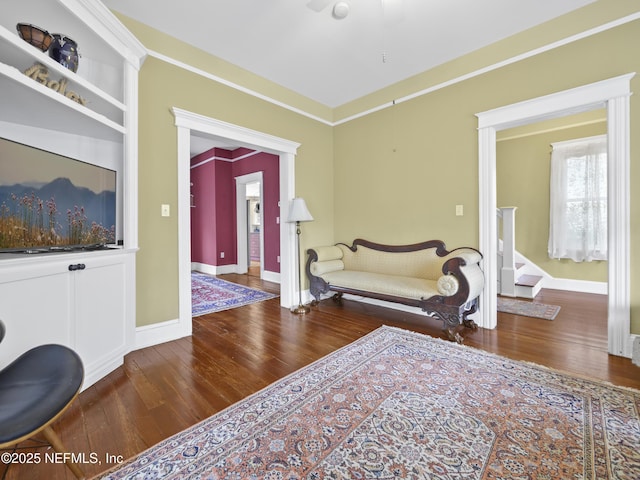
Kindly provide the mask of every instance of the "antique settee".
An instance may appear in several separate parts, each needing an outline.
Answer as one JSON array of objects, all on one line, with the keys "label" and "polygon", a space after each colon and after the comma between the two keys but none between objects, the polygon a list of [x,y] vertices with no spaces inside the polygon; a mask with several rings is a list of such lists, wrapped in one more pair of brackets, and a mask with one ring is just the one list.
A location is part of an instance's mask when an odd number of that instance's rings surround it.
[{"label": "antique settee", "polygon": [[484,276],[480,266],[482,255],[475,249],[465,247],[447,251],[444,243],[438,239],[410,245],[384,245],[357,238],[351,246],[343,243],[307,249],[306,273],[309,279],[311,294],[318,303],[323,295],[330,291],[335,292],[334,301],[341,302],[344,293],[418,307],[431,316],[443,321],[443,330],[448,339],[462,343],[462,338],[458,331],[460,326],[476,329],[477,325],[467,316],[477,310],[478,298],[484,286]]}]

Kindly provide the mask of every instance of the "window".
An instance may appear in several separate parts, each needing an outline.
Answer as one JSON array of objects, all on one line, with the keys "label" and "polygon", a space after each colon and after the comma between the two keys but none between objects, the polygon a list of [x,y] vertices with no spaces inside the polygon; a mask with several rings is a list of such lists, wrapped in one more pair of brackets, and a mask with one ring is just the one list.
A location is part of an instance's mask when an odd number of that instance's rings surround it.
[{"label": "window", "polygon": [[550,186],[550,225],[548,249],[549,257],[557,259],[568,258],[578,262],[607,259],[607,146],[606,135],[602,135],[552,144]]}]

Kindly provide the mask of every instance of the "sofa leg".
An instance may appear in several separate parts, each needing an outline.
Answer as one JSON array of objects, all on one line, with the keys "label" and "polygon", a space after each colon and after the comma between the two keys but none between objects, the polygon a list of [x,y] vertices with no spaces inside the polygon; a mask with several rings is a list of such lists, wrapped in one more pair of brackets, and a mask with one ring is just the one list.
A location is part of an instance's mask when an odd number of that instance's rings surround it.
[{"label": "sofa leg", "polygon": [[422,308],[427,314],[441,321],[443,325],[443,332],[448,340],[462,344],[464,339],[457,331],[461,324],[461,320],[458,309],[446,311],[441,304],[439,309],[431,309],[424,306]]},{"label": "sofa leg", "polygon": [[477,311],[477,297],[472,303],[471,307],[463,313],[462,318],[462,322],[464,326],[475,331],[478,329],[478,325],[472,320],[467,317]]},{"label": "sofa leg", "polygon": [[478,329],[478,325],[471,319],[467,319],[465,318],[462,323],[467,328],[474,330],[474,331]]},{"label": "sofa leg", "polygon": [[454,327],[448,327],[450,328],[445,328],[443,331],[447,337],[448,340],[455,342],[459,344],[462,344],[464,340],[462,336],[458,333]]}]

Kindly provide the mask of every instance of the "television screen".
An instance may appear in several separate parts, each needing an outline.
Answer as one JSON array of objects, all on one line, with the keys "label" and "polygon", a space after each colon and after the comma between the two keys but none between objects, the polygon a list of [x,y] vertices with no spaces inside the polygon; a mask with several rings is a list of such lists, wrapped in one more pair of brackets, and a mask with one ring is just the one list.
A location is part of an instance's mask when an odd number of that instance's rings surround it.
[{"label": "television screen", "polygon": [[0,139],[0,251],[23,251],[29,253],[63,250],[72,248],[97,247],[115,243],[116,235],[116,171],[4,139]]}]

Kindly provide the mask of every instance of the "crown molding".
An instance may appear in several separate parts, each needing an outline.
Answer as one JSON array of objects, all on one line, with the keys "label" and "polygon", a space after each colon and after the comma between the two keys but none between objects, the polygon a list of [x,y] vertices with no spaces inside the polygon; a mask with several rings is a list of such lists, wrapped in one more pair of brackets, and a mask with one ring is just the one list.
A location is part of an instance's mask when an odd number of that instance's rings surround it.
[{"label": "crown molding", "polygon": [[198,68],[181,61],[149,49],[149,55],[155,58],[203,77],[234,89],[270,103],[324,124],[332,126],[332,123],[327,120],[285,103],[250,89]]},{"label": "crown molding", "polygon": [[408,101],[434,92],[481,75],[561,47],[640,19],[640,11],[631,14],[534,49],[462,75],[379,105],[374,107],[335,121],[330,121],[283,102],[210,73],[181,61],[152,50],[148,51],[149,56],[183,69],[252,96],[329,126],[334,127]]},{"label": "crown molding", "polygon": [[147,50],[143,45],[115,16],[102,2],[97,2],[94,0],[59,0],[68,10],[80,18],[87,19],[88,25],[118,52],[137,70],[139,70],[147,55]]}]

